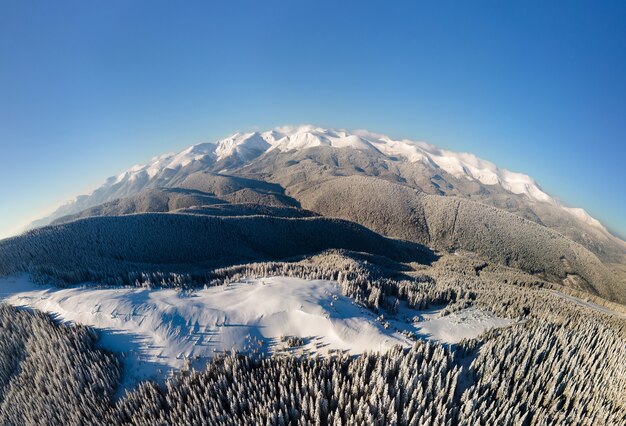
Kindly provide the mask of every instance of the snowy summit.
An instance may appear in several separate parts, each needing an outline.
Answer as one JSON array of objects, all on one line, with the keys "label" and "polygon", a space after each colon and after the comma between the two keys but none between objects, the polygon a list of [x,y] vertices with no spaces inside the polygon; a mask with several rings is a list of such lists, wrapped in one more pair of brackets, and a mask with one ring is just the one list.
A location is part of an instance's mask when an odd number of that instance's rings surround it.
[{"label": "snowy summit", "polygon": [[602,224],[591,216],[583,209],[566,207],[555,198],[543,191],[533,178],[525,174],[498,168],[494,163],[480,158],[472,154],[441,149],[429,143],[405,139],[394,139],[388,136],[363,130],[350,131],[341,129],[327,129],[310,125],[284,126],[267,131],[237,132],[214,143],[202,143],[194,145],[176,154],[167,154],[156,158],[144,165],[137,165],[125,172],[108,180],[105,186],[154,178],[163,172],[173,172],[194,162],[236,161],[240,163],[246,163],[269,151],[276,150],[286,152],[321,146],[337,148],[350,148],[365,151],[376,151],[389,157],[413,163],[419,162],[433,169],[439,168],[455,177],[479,182],[485,185],[496,185],[513,194],[524,196],[532,202],[546,203],[557,206],[578,219],[599,229],[606,231]]}]

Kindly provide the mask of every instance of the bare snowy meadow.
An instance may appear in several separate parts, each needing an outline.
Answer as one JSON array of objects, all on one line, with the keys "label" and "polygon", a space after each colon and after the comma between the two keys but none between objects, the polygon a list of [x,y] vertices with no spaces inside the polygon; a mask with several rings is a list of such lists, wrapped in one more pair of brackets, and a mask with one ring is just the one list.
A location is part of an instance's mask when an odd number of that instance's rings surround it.
[{"label": "bare snowy meadow", "polygon": [[[381,318],[370,310],[343,295],[337,283],[329,280],[307,280],[290,277],[274,277],[251,279],[201,290],[150,289],[142,288],[102,288],[87,286],[60,288],[35,284],[25,275],[0,278],[0,301],[19,307],[36,309],[50,314],[61,322],[88,325],[99,331],[99,346],[110,351],[123,354],[126,374],[124,388],[131,388],[138,382],[144,380],[163,381],[170,370],[179,370],[189,363],[198,369],[215,355],[235,350],[242,353],[267,355],[284,353],[308,355],[324,355],[340,353],[355,354],[386,351],[396,344],[407,347],[414,343],[407,337],[406,332],[434,341],[453,344],[467,338],[474,338],[489,329],[508,325],[512,322],[474,308],[464,310],[440,317],[441,308],[418,311],[404,306],[394,315]],[[302,344],[294,347],[287,344],[286,337],[299,337]]]}]

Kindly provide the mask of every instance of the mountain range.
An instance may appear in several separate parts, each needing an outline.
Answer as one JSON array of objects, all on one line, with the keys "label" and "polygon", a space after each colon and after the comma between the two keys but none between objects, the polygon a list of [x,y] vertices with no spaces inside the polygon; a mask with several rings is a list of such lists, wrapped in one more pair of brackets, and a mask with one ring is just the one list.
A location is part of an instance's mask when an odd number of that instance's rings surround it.
[{"label": "mountain range", "polygon": [[299,218],[320,215],[353,221],[386,236],[404,239],[449,252],[466,250],[498,263],[522,269],[550,281],[558,282],[615,301],[626,302],[626,243],[613,235],[599,222],[582,209],[568,207],[546,192],[529,176],[503,169],[472,154],[449,151],[424,142],[396,139],[363,130],[332,130],[306,125],[294,127],[287,126],[260,132],[237,133],[216,142],[193,145],[179,153],[162,155],[108,179],[101,187],[62,206],[51,215],[34,223],[32,227],[70,222],[80,218],[99,216],[117,216],[135,213],[167,212],[224,216],[259,215]]},{"label": "mountain range", "polygon": [[102,186],[88,195],[80,196],[59,209],[49,217],[37,222],[37,226],[68,212],[75,213],[84,208],[122,196],[132,195],[142,189],[160,186],[171,186],[178,180],[198,170],[212,170],[222,167],[221,173],[226,173],[228,169],[241,167],[261,156],[272,152],[289,153],[316,147],[348,148],[383,157],[393,161],[408,162],[416,168],[425,168],[431,170],[433,179],[441,179],[440,172],[458,179],[464,179],[486,187],[497,187],[509,193],[521,196],[530,201],[544,203],[561,208],[577,219],[606,233],[606,228],[582,209],[566,207],[553,197],[544,192],[530,176],[501,169],[492,163],[468,153],[460,153],[440,149],[428,143],[408,140],[395,140],[383,135],[362,130],[352,131],[323,129],[312,126],[295,127],[281,127],[265,132],[237,133],[213,143],[203,143],[192,146],[178,153],[158,156],[146,164],[134,166],[120,175],[109,178]]},{"label": "mountain range", "polygon": [[218,142],[194,145],[178,153],[163,155],[111,178],[88,195],[80,196],[20,235],[0,242],[0,424],[274,424],[430,424],[475,425],[625,424],[626,290],[626,244],[583,210],[566,207],[526,175],[504,170],[471,154],[450,152],[422,142],[394,139],[373,133],[302,126],[235,134]]}]

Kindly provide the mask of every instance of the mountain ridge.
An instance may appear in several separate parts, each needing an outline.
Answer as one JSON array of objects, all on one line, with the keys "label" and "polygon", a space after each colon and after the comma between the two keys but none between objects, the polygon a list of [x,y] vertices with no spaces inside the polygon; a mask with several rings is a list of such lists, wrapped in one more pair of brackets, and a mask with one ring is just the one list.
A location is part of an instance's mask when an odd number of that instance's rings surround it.
[{"label": "mountain ridge", "polygon": [[[193,145],[175,154],[165,154],[154,158],[146,164],[134,166],[119,175],[108,178],[103,185],[86,195],[82,195],[62,206],[50,216],[34,222],[34,226],[46,225],[57,218],[126,195],[130,195],[161,180],[169,181],[179,171],[194,165],[196,169],[214,169],[218,166],[225,166],[220,171],[226,171],[230,168],[241,166],[267,152],[274,150],[282,152],[306,149],[318,146],[329,146],[333,148],[351,148],[364,151],[375,150],[390,158],[401,158],[410,163],[421,163],[434,170],[441,169],[456,177],[486,185],[496,185],[513,194],[523,196],[534,202],[546,203],[557,207],[584,222],[615,238],[601,222],[591,216],[582,208],[566,206],[542,190],[533,178],[527,175],[499,168],[493,163],[469,153],[449,151],[424,142],[403,139],[397,140],[384,135],[362,130],[353,131],[326,129],[309,125],[296,126],[285,126],[262,132],[237,132],[214,143],[201,143]],[[126,187],[124,193],[101,197],[97,194],[122,185]]]}]

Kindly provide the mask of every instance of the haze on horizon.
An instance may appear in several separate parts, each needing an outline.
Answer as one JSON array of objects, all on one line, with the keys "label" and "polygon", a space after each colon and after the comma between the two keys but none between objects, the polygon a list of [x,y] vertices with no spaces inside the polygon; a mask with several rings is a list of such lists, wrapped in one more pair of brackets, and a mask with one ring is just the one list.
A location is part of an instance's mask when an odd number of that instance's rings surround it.
[{"label": "haze on horizon", "polygon": [[397,137],[423,140],[442,148],[472,153],[501,167],[530,175],[548,192],[571,206],[583,208],[617,234],[626,235],[626,177],[624,140],[626,136],[626,4],[588,4],[531,2],[518,5],[489,2],[480,11],[468,4],[395,4],[350,2],[337,5],[327,2],[311,4],[240,2],[212,4],[188,3],[183,9],[164,2],[147,3],[118,1],[102,4],[66,1],[49,4],[26,1],[0,4],[0,153],[3,160],[0,170],[0,238],[9,236],[74,196],[94,189],[108,177],[155,156],[200,142],[213,141],[237,130],[266,129],[285,124],[312,123],[329,128],[364,129]]}]

